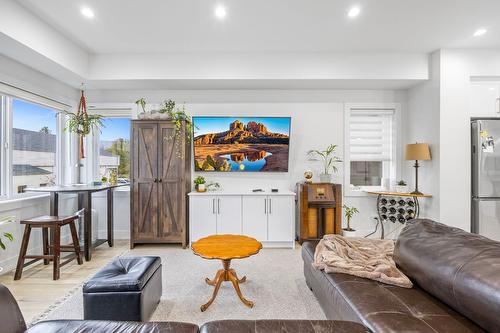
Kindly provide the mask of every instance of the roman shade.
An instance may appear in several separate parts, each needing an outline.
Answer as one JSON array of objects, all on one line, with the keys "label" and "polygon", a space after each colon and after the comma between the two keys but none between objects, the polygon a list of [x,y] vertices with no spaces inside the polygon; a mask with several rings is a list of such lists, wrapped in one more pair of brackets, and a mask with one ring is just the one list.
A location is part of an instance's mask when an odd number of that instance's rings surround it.
[{"label": "roman shade", "polygon": [[393,143],[393,122],[394,110],[350,110],[349,125],[350,161],[387,161],[391,160]]}]

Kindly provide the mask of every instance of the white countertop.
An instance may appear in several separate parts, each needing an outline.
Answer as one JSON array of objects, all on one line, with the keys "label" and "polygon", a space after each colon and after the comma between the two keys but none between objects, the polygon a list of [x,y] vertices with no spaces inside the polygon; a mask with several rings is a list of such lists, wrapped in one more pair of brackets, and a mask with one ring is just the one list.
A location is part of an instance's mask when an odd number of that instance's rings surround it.
[{"label": "white countertop", "polygon": [[222,190],[218,191],[214,191],[200,192],[193,191],[188,194],[190,196],[211,196],[218,195],[239,196],[243,195],[248,196],[260,196],[264,195],[273,196],[296,196],[295,192],[287,190],[279,190],[279,192],[272,192],[269,190],[265,190],[261,192],[252,192],[252,190],[238,190],[240,191],[232,190]]}]

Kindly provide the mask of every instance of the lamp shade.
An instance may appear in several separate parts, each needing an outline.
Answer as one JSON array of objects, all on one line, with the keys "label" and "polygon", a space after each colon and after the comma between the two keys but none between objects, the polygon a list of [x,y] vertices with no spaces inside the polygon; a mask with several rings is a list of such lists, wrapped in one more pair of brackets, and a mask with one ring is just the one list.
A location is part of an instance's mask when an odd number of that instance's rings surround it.
[{"label": "lamp shade", "polygon": [[405,160],[431,160],[431,155],[429,145],[426,143],[416,143],[414,144],[408,144],[406,145],[405,154]]}]

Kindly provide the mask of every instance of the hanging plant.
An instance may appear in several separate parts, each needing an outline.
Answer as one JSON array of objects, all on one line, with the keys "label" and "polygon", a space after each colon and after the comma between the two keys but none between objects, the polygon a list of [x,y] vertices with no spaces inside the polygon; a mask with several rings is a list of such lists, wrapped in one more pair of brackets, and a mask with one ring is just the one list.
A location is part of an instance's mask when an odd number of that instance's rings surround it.
[{"label": "hanging plant", "polygon": [[100,115],[88,115],[87,113],[86,100],[84,95],[84,91],[82,91],[77,113],[65,112],[69,119],[66,126],[65,130],[78,135],[80,148],[79,150],[81,159],[85,158],[83,140],[83,138],[89,134],[94,130],[98,129],[100,132],[100,128],[104,126],[102,120],[103,122],[103,117]]},{"label": "hanging plant", "polygon": [[[185,134],[187,142],[190,143],[192,138],[194,127],[192,120],[192,117],[186,114],[186,109],[184,104],[180,107],[176,107],[176,102],[170,99],[162,103],[158,113],[167,115],[169,120],[174,123],[175,130],[173,134],[165,138],[167,140],[176,142],[176,155],[180,158],[184,158],[184,151],[180,145],[181,140],[182,130],[183,124],[185,124]],[[146,100],[143,98],[141,98],[135,102],[135,103],[142,108],[143,111],[146,112]]]}]

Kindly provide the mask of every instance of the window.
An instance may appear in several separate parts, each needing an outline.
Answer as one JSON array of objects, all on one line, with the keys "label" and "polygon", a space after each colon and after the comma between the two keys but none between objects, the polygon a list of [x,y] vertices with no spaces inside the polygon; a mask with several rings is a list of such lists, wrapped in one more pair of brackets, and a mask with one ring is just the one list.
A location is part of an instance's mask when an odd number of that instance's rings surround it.
[{"label": "window", "polygon": [[54,110],[18,99],[11,99],[12,128],[11,137],[12,162],[11,166],[12,184],[12,193],[22,193],[26,187],[34,187],[55,185],[57,177],[56,167],[57,139],[57,114]]},{"label": "window", "polygon": [[345,178],[348,194],[354,195],[362,193],[367,190],[388,190],[392,180],[396,179],[396,114],[397,116],[396,108],[370,108],[350,105],[346,109],[346,166],[349,166],[345,173]]},{"label": "window", "polygon": [[59,184],[64,172],[61,168],[63,159],[61,151],[65,151],[64,136],[61,132],[65,118],[60,111],[69,109],[70,106],[42,96],[33,94],[25,90],[8,85],[0,83],[0,147],[0,193],[2,197],[11,198],[23,193],[27,187],[38,187]]},{"label": "window", "polygon": [[117,171],[118,183],[129,183],[130,175],[130,118],[106,118],[104,122],[105,127],[102,128],[99,141],[99,178],[105,177],[109,178],[112,172]]}]

